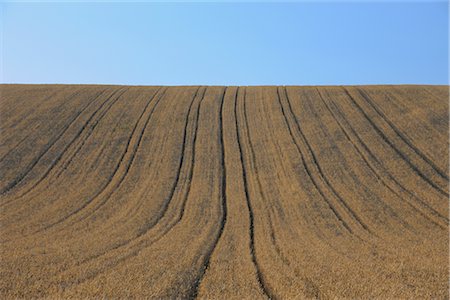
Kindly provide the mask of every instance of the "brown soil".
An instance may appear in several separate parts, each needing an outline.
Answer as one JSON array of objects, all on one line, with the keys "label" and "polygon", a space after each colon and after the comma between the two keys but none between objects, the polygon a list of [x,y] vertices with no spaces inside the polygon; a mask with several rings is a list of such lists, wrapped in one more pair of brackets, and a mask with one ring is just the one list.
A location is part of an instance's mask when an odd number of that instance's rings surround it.
[{"label": "brown soil", "polygon": [[448,299],[449,125],[448,86],[281,87],[152,87],[53,85],[0,85],[0,298],[81,298],[102,297],[243,299],[366,298],[431,298]]}]

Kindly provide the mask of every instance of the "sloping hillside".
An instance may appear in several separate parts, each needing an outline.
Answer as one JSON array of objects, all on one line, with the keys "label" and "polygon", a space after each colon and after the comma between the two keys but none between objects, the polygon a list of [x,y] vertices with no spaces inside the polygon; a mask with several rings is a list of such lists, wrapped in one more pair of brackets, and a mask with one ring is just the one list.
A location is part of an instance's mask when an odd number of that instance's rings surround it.
[{"label": "sloping hillside", "polygon": [[1,298],[58,297],[131,297],[236,299],[249,298],[448,298],[448,196],[449,94],[447,86],[282,87],[152,87],[53,85],[0,85],[0,294]]}]

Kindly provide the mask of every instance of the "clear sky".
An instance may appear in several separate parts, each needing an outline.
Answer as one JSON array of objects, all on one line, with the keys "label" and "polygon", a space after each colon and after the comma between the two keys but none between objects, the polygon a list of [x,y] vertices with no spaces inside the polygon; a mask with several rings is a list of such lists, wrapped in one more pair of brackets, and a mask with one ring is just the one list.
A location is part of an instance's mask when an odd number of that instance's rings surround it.
[{"label": "clear sky", "polygon": [[99,3],[1,3],[2,46],[1,83],[85,83],[151,85],[309,85],[352,84],[448,84],[449,51],[448,26],[448,5],[447,1],[431,2],[425,0],[413,2],[376,1],[275,3]]}]

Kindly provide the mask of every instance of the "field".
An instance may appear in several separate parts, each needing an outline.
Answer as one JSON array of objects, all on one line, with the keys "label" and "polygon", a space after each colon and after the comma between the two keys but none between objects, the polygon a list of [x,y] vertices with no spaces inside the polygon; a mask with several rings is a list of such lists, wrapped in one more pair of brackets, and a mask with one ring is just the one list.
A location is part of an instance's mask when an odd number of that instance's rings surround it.
[{"label": "field", "polygon": [[2,299],[39,297],[54,298],[129,297],[234,299],[375,298],[429,298],[448,299],[449,127],[449,86],[221,87],[162,87],[74,85],[0,85],[0,255],[0,295]]}]

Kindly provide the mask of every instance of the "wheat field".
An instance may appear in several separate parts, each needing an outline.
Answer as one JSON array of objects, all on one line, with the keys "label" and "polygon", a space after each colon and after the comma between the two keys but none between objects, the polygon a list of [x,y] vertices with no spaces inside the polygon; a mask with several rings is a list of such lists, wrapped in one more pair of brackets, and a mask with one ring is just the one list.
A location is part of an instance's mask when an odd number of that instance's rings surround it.
[{"label": "wheat field", "polygon": [[279,86],[239,87],[187,86],[183,87],[74,85],[4,85],[0,87],[0,254],[0,295],[1,299],[24,298],[76,298],[289,299],[399,299],[448,298],[449,211],[448,164],[449,86]]}]

